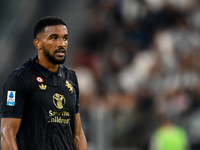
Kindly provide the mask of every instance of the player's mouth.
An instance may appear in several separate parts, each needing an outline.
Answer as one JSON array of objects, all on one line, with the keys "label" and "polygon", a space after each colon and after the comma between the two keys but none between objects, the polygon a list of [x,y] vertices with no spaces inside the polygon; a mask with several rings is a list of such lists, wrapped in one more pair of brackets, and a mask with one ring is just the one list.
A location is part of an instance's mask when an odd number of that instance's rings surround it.
[{"label": "player's mouth", "polygon": [[67,50],[59,49],[61,50],[56,50],[55,53],[58,57],[63,57],[65,55],[66,51]]}]

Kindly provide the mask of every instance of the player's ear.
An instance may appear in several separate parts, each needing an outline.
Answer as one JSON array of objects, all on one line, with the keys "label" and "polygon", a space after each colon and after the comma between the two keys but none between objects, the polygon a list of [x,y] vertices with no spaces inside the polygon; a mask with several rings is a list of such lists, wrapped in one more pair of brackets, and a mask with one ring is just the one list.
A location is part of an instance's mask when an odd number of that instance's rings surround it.
[{"label": "player's ear", "polygon": [[33,43],[38,50],[41,50],[42,49],[42,45],[40,41],[41,40],[35,39],[34,39]]}]

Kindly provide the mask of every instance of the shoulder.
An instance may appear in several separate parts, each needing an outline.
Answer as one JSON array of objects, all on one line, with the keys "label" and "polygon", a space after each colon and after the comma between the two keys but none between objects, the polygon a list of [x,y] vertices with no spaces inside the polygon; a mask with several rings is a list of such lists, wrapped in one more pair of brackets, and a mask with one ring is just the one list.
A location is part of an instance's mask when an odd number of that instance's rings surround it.
[{"label": "shoulder", "polygon": [[16,78],[19,79],[29,78],[30,76],[30,75],[34,69],[34,68],[33,64],[29,61],[26,62],[18,67],[14,70],[13,71],[9,76],[8,79],[12,78],[11,79],[15,78],[16,80]]},{"label": "shoulder", "polygon": [[7,79],[4,84],[4,89],[13,88],[17,89],[19,90],[22,86],[24,90],[27,89],[29,89],[27,88],[32,86],[30,86],[31,80],[31,75],[33,71],[32,72],[33,68],[33,64],[32,66],[31,62],[28,61],[24,63],[14,70],[13,71],[7,78]]},{"label": "shoulder", "polygon": [[65,75],[65,79],[68,80],[70,80],[73,85],[78,88],[78,80],[76,74],[74,70],[70,69],[63,65],[60,65],[60,66],[63,71]]},{"label": "shoulder", "polygon": [[66,67],[67,66],[61,65],[60,66],[63,71],[67,76],[68,78],[73,77],[77,78],[76,77],[76,74],[74,70],[71,69]]}]

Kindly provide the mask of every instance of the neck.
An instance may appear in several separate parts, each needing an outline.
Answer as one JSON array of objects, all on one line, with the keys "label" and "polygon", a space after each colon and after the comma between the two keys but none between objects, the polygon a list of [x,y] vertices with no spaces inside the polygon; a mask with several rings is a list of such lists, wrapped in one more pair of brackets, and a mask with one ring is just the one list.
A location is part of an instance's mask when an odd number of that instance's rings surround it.
[{"label": "neck", "polygon": [[44,67],[52,72],[56,72],[59,66],[57,63],[56,65],[52,63],[45,59],[43,59],[38,56],[38,57],[35,61]]}]

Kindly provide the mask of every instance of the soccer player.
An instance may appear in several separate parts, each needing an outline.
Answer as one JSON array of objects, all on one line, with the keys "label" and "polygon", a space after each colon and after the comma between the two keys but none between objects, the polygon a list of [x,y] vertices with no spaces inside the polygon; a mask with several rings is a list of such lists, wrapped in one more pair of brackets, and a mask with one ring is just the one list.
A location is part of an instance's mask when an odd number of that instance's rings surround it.
[{"label": "soccer player", "polygon": [[30,59],[11,73],[4,86],[2,103],[1,108],[1,146],[2,150],[79,150],[87,150],[87,142],[81,125],[81,121],[79,111],[79,91],[77,79],[75,72],[62,65],[65,61],[66,54],[68,43],[68,32],[66,24],[60,18],[54,17],[44,17],[37,22],[34,29],[34,40],[33,42],[38,51],[38,55],[34,59]]}]

